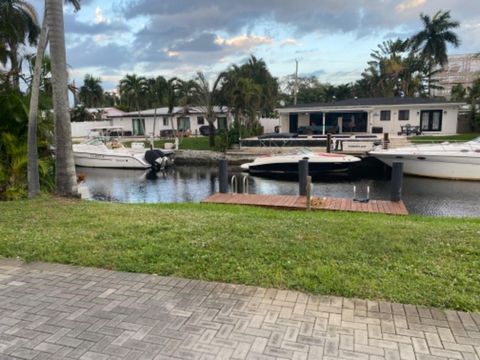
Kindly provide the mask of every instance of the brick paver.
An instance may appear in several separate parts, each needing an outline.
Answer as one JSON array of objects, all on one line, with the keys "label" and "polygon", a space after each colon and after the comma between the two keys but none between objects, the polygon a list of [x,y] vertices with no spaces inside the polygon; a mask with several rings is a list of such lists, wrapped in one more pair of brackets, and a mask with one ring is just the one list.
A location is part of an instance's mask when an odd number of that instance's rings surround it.
[{"label": "brick paver", "polygon": [[0,260],[0,359],[262,359],[433,360],[451,359],[480,360],[480,314],[440,310],[399,304],[326,296],[314,296],[297,292],[157,276],[42,263],[26,264],[11,260]]}]

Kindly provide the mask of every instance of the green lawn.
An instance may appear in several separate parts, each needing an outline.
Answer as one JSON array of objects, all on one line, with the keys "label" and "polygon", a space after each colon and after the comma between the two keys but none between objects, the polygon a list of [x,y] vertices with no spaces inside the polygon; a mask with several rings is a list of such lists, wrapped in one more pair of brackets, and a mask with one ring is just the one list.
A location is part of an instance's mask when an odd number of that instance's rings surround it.
[{"label": "green lawn", "polygon": [[39,200],[0,203],[0,256],[90,266],[126,271],[158,274],[299,290],[315,293],[374,299],[476,311],[480,311],[480,219],[459,219],[410,216],[398,217],[382,215],[322,212],[284,211],[236,206],[190,204],[164,204],[138,205],[92,202],[45,197]]},{"label": "green lawn", "polygon": [[[184,150],[213,150],[209,146],[209,138],[201,136],[202,137],[191,137],[183,138],[180,143],[179,149]],[[174,139],[170,139],[168,140],[155,140],[154,144],[156,148],[164,148],[164,144],[168,142],[174,143]],[[130,146],[133,141],[124,142],[125,146]],[[148,146],[150,145],[150,141],[144,141],[145,145]]]},{"label": "green lawn", "polygon": [[407,139],[414,143],[426,143],[436,141],[434,142],[447,141],[469,141],[474,139],[480,136],[480,133],[466,133],[462,134],[443,136],[418,136],[410,137]]}]

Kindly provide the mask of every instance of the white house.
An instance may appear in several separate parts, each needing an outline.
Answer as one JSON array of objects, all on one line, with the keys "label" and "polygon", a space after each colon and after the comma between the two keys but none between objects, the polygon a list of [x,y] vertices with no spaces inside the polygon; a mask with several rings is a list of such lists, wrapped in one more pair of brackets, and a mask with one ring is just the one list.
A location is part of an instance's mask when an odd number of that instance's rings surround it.
[{"label": "white house", "polygon": [[402,127],[408,124],[412,126],[419,126],[424,134],[457,134],[457,128],[459,108],[463,103],[434,99],[397,97],[395,98],[362,98],[339,101],[331,103],[294,105],[277,109],[280,116],[281,131],[293,133],[306,132],[316,134],[337,133],[385,133],[396,134],[400,132]]},{"label": "white house", "polygon": [[[160,136],[161,131],[174,129],[184,131],[190,131],[191,134],[200,134],[199,127],[208,125],[205,114],[201,108],[197,107],[190,107],[185,115],[183,107],[175,107],[171,117],[167,107],[131,112],[109,117],[113,126],[122,126],[125,131],[131,131],[133,136],[151,135]],[[226,107],[215,107],[216,119],[214,124],[216,129],[224,129],[229,127],[233,121],[232,116]]]}]

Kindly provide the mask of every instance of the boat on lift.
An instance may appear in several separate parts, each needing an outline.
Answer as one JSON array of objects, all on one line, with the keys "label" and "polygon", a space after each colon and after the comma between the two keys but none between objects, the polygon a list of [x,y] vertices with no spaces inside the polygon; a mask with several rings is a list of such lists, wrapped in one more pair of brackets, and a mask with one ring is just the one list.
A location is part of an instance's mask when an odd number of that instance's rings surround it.
[{"label": "boat on lift", "polygon": [[123,127],[110,127],[106,128],[95,128],[91,130],[87,140],[79,144],[73,144],[73,150],[75,166],[99,168],[145,169],[152,168],[164,168],[173,164],[174,150],[152,149],[146,149],[143,142],[133,143],[131,148],[127,148],[121,143],[120,138],[123,131]]},{"label": "boat on lift", "polygon": [[351,155],[316,152],[306,148],[303,148],[293,153],[258,157],[252,162],[241,165],[241,169],[253,175],[273,176],[277,175],[282,176],[298,176],[299,161],[303,159],[308,159],[309,167],[309,174],[313,177],[330,176],[343,175],[348,174],[351,169],[361,161],[361,159]]}]

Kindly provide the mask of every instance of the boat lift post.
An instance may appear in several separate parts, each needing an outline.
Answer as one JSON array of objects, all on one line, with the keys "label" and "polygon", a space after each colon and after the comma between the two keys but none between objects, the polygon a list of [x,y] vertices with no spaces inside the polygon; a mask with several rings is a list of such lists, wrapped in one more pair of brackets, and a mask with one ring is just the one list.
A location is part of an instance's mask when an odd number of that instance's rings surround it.
[{"label": "boat lift post", "polygon": [[308,158],[306,157],[299,161],[298,177],[299,179],[299,195],[302,196],[306,196],[307,194],[307,182],[308,184],[307,178],[309,175],[309,167]]},{"label": "boat lift post", "polygon": [[220,159],[219,162],[219,192],[222,193],[228,193],[228,161],[225,159]]},{"label": "boat lift post", "polygon": [[398,202],[402,200],[403,175],[403,163],[401,162],[393,162],[392,166],[391,183],[391,195],[390,200],[393,202]]}]

